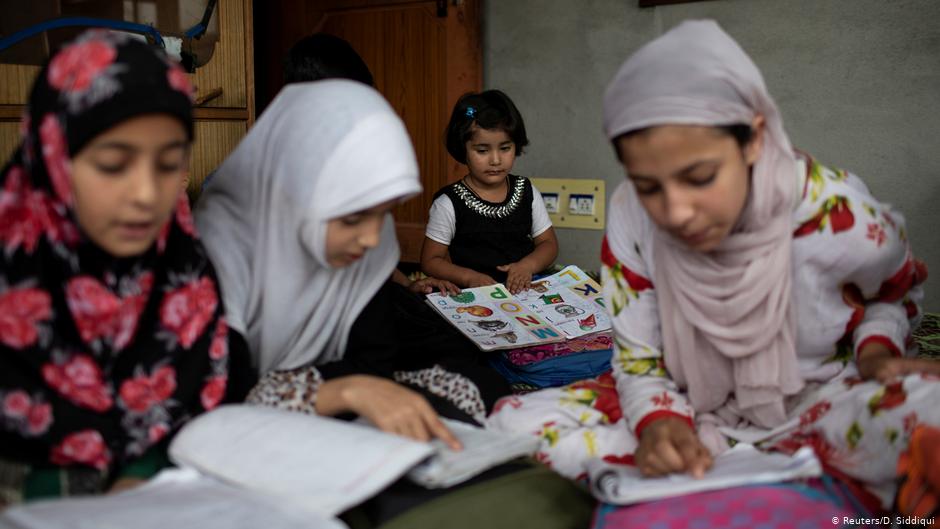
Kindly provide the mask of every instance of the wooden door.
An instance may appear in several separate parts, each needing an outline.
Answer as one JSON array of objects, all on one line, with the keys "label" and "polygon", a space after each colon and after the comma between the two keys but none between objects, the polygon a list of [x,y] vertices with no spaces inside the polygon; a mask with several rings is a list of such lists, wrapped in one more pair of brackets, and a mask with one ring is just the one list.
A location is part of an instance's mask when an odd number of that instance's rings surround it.
[{"label": "wooden door", "polygon": [[[194,108],[195,126],[195,141],[192,152],[189,191],[192,198],[197,196],[204,177],[218,166],[237,145],[254,119],[254,81],[252,29],[252,0],[219,0],[213,17],[218,17],[220,36],[211,60],[190,76],[196,89],[197,101],[213,91],[217,96]],[[19,122],[35,77],[40,70],[39,66],[0,63],[0,167],[4,164],[19,144]],[[34,40],[42,42],[41,37],[33,37]]]},{"label": "wooden door", "polygon": [[314,32],[325,32],[346,39],[363,58],[373,74],[377,89],[382,92],[402,118],[414,144],[424,189],[421,195],[396,208],[395,213],[403,262],[418,262],[432,196],[440,187],[461,177],[465,169],[450,158],[444,146],[444,131],[453,105],[464,92],[479,90],[482,84],[482,53],[480,29],[480,0],[442,1],[414,0],[256,0],[254,13],[257,95],[259,113],[283,85],[282,60],[293,43]]}]

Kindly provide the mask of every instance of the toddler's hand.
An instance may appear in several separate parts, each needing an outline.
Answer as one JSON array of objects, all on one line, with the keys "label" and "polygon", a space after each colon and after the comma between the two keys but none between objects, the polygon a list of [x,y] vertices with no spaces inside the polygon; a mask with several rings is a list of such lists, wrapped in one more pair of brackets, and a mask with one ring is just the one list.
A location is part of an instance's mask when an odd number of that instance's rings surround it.
[{"label": "toddler's hand", "polygon": [[507,273],[506,285],[509,289],[511,294],[516,294],[531,287],[532,273],[523,265],[517,262],[496,267],[498,270]]},{"label": "toddler's hand", "polygon": [[456,295],[460,293],[460,288],[453,283],[446,280],[428,277],[413,282],[408,288],[413,292],[419,294],[430,294],[436,289],[440,291],[441,295]]},{"label": "toddler's hand", "polygon": [[483,286],[487,286],[492,285],[497,283],[494,279],[487,275],[482,273],[478,273],[467,283],[467,287],[472,288]]},{"label": "toddler's hand", "polygon": [[635,463],[644,476],[651,477],[680,472],[687,472],[696,478],[701,478],[712,465],[712,457],[695,432],[684,420],[672,416],[654,420],[643,430],[635,455]]}]

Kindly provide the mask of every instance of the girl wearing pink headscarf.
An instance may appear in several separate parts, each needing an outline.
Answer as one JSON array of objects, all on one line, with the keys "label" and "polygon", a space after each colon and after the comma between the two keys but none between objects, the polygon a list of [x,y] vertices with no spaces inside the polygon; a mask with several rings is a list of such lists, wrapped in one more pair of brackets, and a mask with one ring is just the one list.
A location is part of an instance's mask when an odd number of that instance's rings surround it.
[{"label": "girl wearing pink headscarf", "polygon": [[604,100],[605,129],[628,176],[611,197],[607,233],[602,247],[603,285],[617,340],[610,376],[501,401],[487,424],[494,429],[535,432],[545,439],[539,456],[561,473],[575,479],[620,464],[635,465],[648,477],[682,471],[701,476],[731,439],[752,442],[765,449],[791,452],[804,445],[813,446],[828,472],[862,485],[883,507],[891,504],[897,460],[916,424],[940,424],[940,362],[912,358],[910,331],[920,318],[921,284],[927,269],[911,255],[902,216],[874,198],[856,175],[826,166],[792,147],[759,70],[742,49],[713,21],[687,21],[648,44],[627,60],[609,85]]}]

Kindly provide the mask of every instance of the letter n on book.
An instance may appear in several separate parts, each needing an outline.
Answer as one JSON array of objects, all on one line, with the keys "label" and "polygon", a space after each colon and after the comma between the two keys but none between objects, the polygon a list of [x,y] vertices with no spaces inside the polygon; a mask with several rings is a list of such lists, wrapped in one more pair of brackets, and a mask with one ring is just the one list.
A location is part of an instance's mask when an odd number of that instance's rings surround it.
[{"label": "letter n on book", "polygon": [[[525,326],[537,325],[541,325],[542,323],[537,317],[533,315],[527,316],[516,316],[516,319]],[[556,337],[557,335],[552,334]]]}]

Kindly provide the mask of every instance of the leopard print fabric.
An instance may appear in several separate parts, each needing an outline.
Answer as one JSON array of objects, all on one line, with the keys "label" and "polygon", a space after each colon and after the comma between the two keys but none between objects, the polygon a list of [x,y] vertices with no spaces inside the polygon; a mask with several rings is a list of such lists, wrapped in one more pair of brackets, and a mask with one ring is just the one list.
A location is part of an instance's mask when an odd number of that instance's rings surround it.
[{"label": "leopard print fabric", "polygon": [[447,400],[460,410],[466,413],[481,425],[486,417],[486,408],[479,390],[474,382],[460,374],[448,371],[437,364],[430,368],[416,371],[398,371],[394,373],[394,378],[397,382],[422,388],[432,394]]},{"label": "leopard print fabric", "polygon": [[315,404],[317,392],[323,381],[322,374],[312,365],[289,370],[279,371],[272,371],[261,378],[251,391],[246,399],[248,403],[265,405],[287,410],[312,414],[316,414]]},{"label": "leopard print fabric", "polygon": [[[287,410],[312,414],[316,414],[315,404],[317,391],[323,382],[322,376],[314,366],[307,366],[292,370],[274,371],[267,374],[258,382],[248,395],[246,402],[265,405]],[[439,364],[430,368],[416,371],[398,371],[393,374],[396,382],[422,388],[432,394],[445,399],[481,424],[486,416],[486,408],[479,390],[475,383],[460,374],[445,370]]]}]

